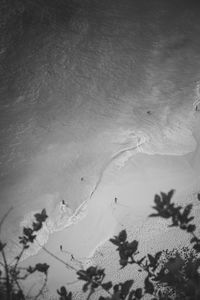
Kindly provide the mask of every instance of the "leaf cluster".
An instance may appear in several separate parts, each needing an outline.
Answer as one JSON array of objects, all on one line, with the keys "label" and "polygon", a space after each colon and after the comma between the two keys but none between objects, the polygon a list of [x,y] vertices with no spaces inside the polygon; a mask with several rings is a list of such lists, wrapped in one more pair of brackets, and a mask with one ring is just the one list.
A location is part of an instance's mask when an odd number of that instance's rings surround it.
[{"label": "leaf cluster", "polygon": [[[88,293],[87,300],[98,290],[103,290],[104,294],[99,297],[99,300],[141,300],[148,294],[148,299],[155,300],[200,300],[200,258],[195,255],[188,254],[187,260],[177,251],[173,256],[171,251],[164,261],[163,256],[164,251],[159,251],[153,255],[148,253],[143,257],[138,259],[138,250],[139,242],[136,240],[129,241],[126,230],[123,230],[109,240],[115,246],[119,256],[119,265],[121,270],[129,265],[135,264],[140,272],[144,272],[144,282],[143,286],[134,289],[133,285],[135,280],[132,278],[123,282],[114,283],[105,279],[106,275],[105,270],[96,266],[90,266],[89,268],[79,270],[72,268],[77,271],[77,279],[84,282],[82,289],[83,293]],[[7,294],[6,300],[26,300],[20,285],[20,280],[24,280],[30,275],[37,271],[43,273],[46,279],[49,267],[46,263],[38,263],[33,267],[26,268],[23,274],[18,264],[23,253],[35,240],[38,232],[48,217],[44,208],[41,213],[34,214],[36,220],[32,223],[32,227],[23,227],[23,235],[19,237],[19,241],[22,245],[22,250],[16,258],[15,266],[10,266],[7,262],[5,255],[6,244],[0,241],[0,251],[4,259],[4,264],[5,276],[0,273],[0,291],[4,289]],[[172,190],[167,193],[160,192],[160,195],[156,194],[154,198],[154,204],[153,208],[156,212],[150,215],[150,217],[159,217],[171,220],[170,227],[177,227],[193,236],[190,240],[194,253],[200,254],[200,240],[196,234],[196,227],[193,223],[194,218],[191,214],[193,206],[189,204],[184,207],[175,204],[172,200],[175,191]],[[73,300],[73,295],[63,285],[57,291],[60,300]],[[67,266],[67,264],[46,250],[50,254]],[[196,199],[200,200],[200,194],[198,194]],[[43,287],[39,293],[41,294]],[[104,296],[106,292],[107,296]]]},{"label": "leaf cluster", "polygon": [[60,297],[59,298],[59,300],[72,300],[72,294],[70,291],[69,294],[64,286],[60,286],[62,287],[58,290],[57,289],[57,293]]},{"label": "leaf cluster", "polygon": [[138,255],[138,241],[134,240],[130,242],[127,241],[127,235],[126,230],[122,230],[118,235],[119,236],[114,236],[114,237],[110,239],[110,242],[114,244],[118,248],[115,250],[119,252],[120,260],[119,262],[121,266],[122,269],[130,263],[131,264],[135,262],[134,257],[137,253]]},{"label": "leaf cluster", "polygon": [[97,267],[92,266],[84,270],[79,270],[77,273],[79,281],[80,280],[85,281],[85,285],[84,283],[82,290],[85,292],[88,291],[89,287],[92,292],[100,286],[101,286],[104,288],[106,285],[102,283],[104,279],[105,275],[105,271],[104,269],[100,269]]},{"label": "leaf cluster", "polygon": [[[195,245],[193,245],[193,249],[197,250],[195,251],[199,253],[200,253],[200,239],[195,235],[196,225],[192,223],[194,216],[191,216],[191,213],[193,206],[192,204],[189,204],[184,207],[180,206],[176,206],[175,204],[171,202],[172,197],[174,193],[174,190],[171,190],[168,194],[161,192],[160,195],[156,194],[154,200],[155,205],[153,207],[156,211],[156,213],[151,214],[150,217],[159,217],[167,219],[171,219],[171,223],[168,227],[178,227],[182,230],[186,231],[192,235],[191,241],[190,242]],[[197,198],[200,199],[200,194],[198,194]]]},{"label": "leaf cluster", "polygon": [[36,233],[41,229],[44,222],[45,222],[48,217],[44,208],[41,212],[42,213],[37,213],[34,215],[35,219],[36,220],[32,223],[32,227],[23,227],[23,235],[19,237],[19,243],[21,243],[25,249],[29,248],[29,244],[34,242],[36,238],[37,234]]}]

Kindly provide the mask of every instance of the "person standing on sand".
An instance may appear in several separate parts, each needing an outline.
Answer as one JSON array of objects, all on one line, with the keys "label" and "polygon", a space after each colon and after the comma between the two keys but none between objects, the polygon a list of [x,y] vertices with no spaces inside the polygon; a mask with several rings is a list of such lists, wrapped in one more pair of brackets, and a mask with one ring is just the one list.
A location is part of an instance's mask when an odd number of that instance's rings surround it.
[{"label": "person standing on sand", "polygon": [[[200,111],[200,98],[198,97],[198,98],[195,102],[194,100],[193,106],[195,110],[196,111]],[[197,93],[199,94],[199,92]],[[200,96],[200,95],[197,95],[199,96]]]},{"label": "person standing on sand", "polygon": [[64,201],[66,200],[62,200],[60,206],[60,210],[64,212],[66,211],[66,207],[68,207],[68,204]]},{"label": "person standing on sand", "polygon": [[195,111],[200,111],[200,108],[197,106],[200,104],[200,100],[195,106]]}]

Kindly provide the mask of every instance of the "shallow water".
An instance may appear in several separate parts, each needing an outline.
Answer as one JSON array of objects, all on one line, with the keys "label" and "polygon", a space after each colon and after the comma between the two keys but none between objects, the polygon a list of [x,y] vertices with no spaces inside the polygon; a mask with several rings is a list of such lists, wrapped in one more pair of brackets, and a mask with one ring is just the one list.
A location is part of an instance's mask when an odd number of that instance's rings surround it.
[{"label": "shallow water", "polygon": [[[193,103],[198,97],[197,85],[200,79],[199,71],[200,63],[199,55],[200,46],[198,38],[200,29],[198,11],[195,3],[187,4],[183,1],[155,1],[153,2],[136,1],[100,1],[87,1],[77,2],[72,11],[65,7],[58,8],[52,3],[48,15],[41,16],[37,8],[25,7],[14,18],[20,26],[14,39],[15,24],[9,27],[9,39],[2,44],[0,60],[2,73],[0,94],[1,100],[0,120],[1,126],[0,136],[1,142],[0,156],[1,166],[0,188],[1,208],[1,216],[12,206],[14,207],[4,226],[5,236],[13,240],[19,233],[19,224],[29,212],[39,210],[46,207],[51,220],[58,220],[52,212],[57,211],[61,200],[65,199],[74,212],[83,201],[87,200],[98,185],[103,172],[112,160],[125,150],[136,146],[136,137],[145,138],[146,143],[140,150],[151,155],[155,153],[180,155],[195,151],[195,141],[192,134],[194,120]],[[2,35],[6,35],[5,27],[2,27]]]}]

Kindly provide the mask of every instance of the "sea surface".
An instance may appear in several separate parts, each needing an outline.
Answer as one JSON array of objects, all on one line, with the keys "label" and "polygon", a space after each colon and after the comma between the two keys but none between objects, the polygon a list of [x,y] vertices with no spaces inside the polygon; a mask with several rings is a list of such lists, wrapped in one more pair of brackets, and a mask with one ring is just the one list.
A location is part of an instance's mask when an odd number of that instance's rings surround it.
[{"label": "sea surface", "polygon": [[[113,161],[121,168],[128,163],[130,157],[140,152],[150,154],[184,155],[195,151],[196,142],[192,132],[195,122],[194,102],[199,100],[200,64],[200,19],[197,1],[166,1],[162,0],[148,1],[141,0],[79,1],[60,1],[59,5],[50,0],[48,4],[41,0],[34,3],[24,4],[20,2],[16,5],[2,4],[2,21],[0,25],[1,40],[0,57],[0,195],[0,218],[12,207],[12,209],[1,228],[2,238],[7,240],[11,258],[18,250],[17,237],[24,226],[32,223],[34,213],[46,208],[49,219],[40,234],[39,241],[44,245],[52,232],[62,230],[84,217],[84,209],[99,186],[107,166]],[[34,245],[28,255],[38,252],[38,245]],[[67,207],[61,208],[62,199],[67,203]]]}]

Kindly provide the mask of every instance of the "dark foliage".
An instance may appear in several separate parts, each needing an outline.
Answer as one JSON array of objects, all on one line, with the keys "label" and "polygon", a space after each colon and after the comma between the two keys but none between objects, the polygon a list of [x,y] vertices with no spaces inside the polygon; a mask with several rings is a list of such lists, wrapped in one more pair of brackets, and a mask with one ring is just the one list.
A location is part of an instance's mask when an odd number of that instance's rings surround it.
[{"label": "dark foliage", "polygon": [[128,242],[127,239],[127,235],[126,230],[122,230],[119,234],[118,236],[114,236],[114,238],[112,238],[111,237],[110,242],[117,246],[117,249],[115,249],[119,252],[120,260],[120,265],[121,265],[123,269],[127,264],[136,262],[135,261],[134,258],[134,256],[139,253],[137,252],[138,246],[138,241],[134,240],[132,242]]},{"label": "dark foliage", "polygon": [[[120,269],[124,268],[128,265],[135,264],[139,272],[144,272],[145,277],[143,286],[138,288],[134,289],[134,278],[121,282],[115,284],[111,281],[105,280],[106,276],[105,270],[95,266],[91,266],[85,270],[83,269],[78,270],[74,267],[70,268],[76,271],[78,280],[83,281],[82,291],[87,294],[87,300],[96,292],[102,290],[104,294],[99,297],[99,300],[141,300],[148,294],[148,299],[155,300],[200,300],[200,257],[198,257],[200,250],[200,240],[196,234],[196,226],[193,222],[194,218],[191,214],[193,206],[189,204],[184,207],[176,205],[172,201],[174,189],[166,193],[161,192],[160,195],[155,195],[153,208],[156,212],[150,215],[150,217],[159,217],[171,220],[169,227],[175,227],[186,232],[191,235],[191,248],[184,249],[184,252],[179,250],[173,251],[159,251],[153,255],[148,253],[144,257],[139,257],[139,244],[137,240],[129,241],[126,230],[122,230],[119,234],[109,240],[116,248],[116,250],[119,254],[119,264]],[[47,218],[46,210],[44,208],[42,212],[34,215],[35,219],[31,227],[24,227],[22,236],[19,237],[19,242],[22,246],[21,252],[15,259],[15,263],[11,265],[8,264],[6,257],[6,243],[0,242],[0,249],[3,259],[3,268],[0,272],[0,298],[8,300],[24,300],[26,297],[20,285],[20,280],[26,280],[27,277],[36,272],[44,274],[45,280],[39,292],[35,297],[36,300],[42,293],[46,284],[49,266],[45,263],[37,263],[34,267],[30,266],[24,270],[20,269],[19,262],[24,252],[37,237],[37,233],[42,227]],[[73,294],[62,285],[57,291],[60,300],[73,300]],[[45,248],[45,251],[64,264],[69,267],[70,266]],[[199,192],[196,199],[200,200]],[[134,277],[134,273],[129,276]]]},{"label": "dark foliage", "polygon": [[61,290],[57,290],[58,295],[60,295],[59,300],[72,300],[72,294],[70,291],[69,294],[64,286],[63,286],[59,289]]},{"label": "dark foliage", "polygon": [[[192,210],[193,205],[189,204],[183,208],[182,206],[177,206],[173,203],[171,203],[171,200],[175,190],[171,190],[168,194],[163,193],[162,192],[160,196],[156,195],[154,199],[155,205],[153,207],[157,212],[150,215],[150,217],[157,217],[157,216],[168,219],[171,219],[171,223],[170,227],[178,227],[182,230],[186,231],[192,235],[191,242],[193,244],[193,248],[197,251],[196,252],[200,253],[200,239],[195,235],[196,225],[191,223],[193,221],[194,217],[190,215]],[[199,198],[199,194],[198,194],[198,200]]]},{"label": "dark foliage", "polygon": [[23,235],[19,237],[19,242],[22,246],[21,250],[15,258],[14,263],[9,264],[6,257],[6,243],[2,243],[0,240],[0,251],[2,255],[3,259],[3,264],[2,262],[3,269],[1,273],[0,280],[1,299],[12,300],[22,300],[27,299],[21,287],[21,281],[26,280],[29,276],[37,271],[44,274],[44,282],[41,288],[35,298],[36,299],[42,294],[44,289],[46,285],[49,266],[45,263],[37,263],[34,267],[30,266],[25,269],[19,266],[20,261],[24,253],[30,246],[30,244],[34,242],[37,236],[37,231],[41,228],[43,223],[46,219],[48,217],[44,208],[41,213],[34,214],[36,220],[31,227],[23,227]]}]

